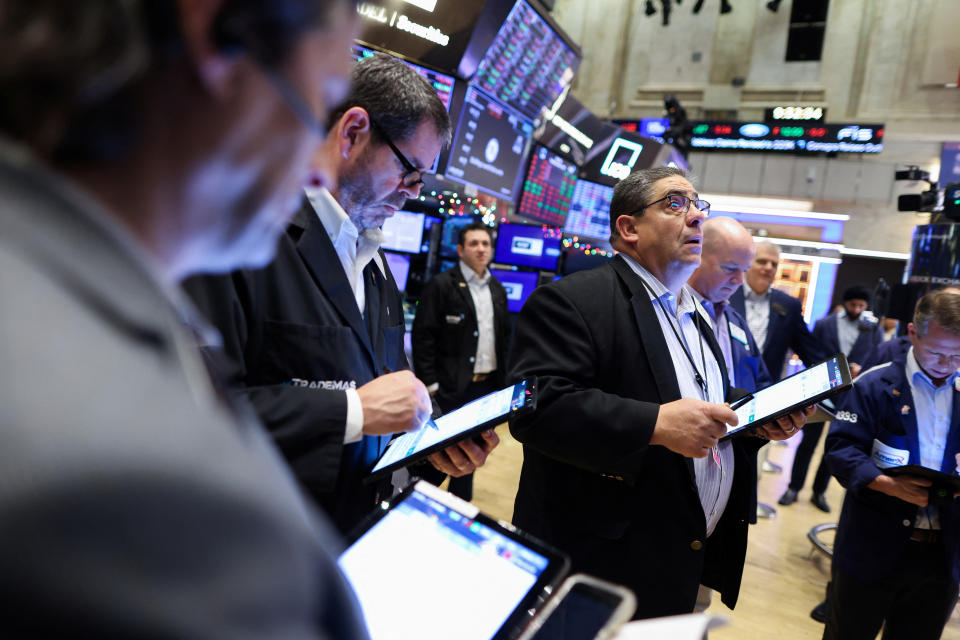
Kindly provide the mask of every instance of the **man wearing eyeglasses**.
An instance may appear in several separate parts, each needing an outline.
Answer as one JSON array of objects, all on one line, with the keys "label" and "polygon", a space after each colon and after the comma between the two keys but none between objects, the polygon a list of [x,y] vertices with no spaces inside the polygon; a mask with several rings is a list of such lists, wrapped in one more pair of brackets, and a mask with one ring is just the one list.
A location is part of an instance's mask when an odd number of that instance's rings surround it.
[{"label": "man wearing eyeglasses", "polygon": [[[685,283],[701,261],[702,225],[709,211],[682,170],[666,167],[635,171],[616,186],[611,203],[611,244],[620,253],[606,265],[570,276],[534,290],[520,314],[511,357],[511,377],[539,376],[537,411],[511,422],[511,432],[524,446],[524,458],[513,521],[519,527],[570,553],[574,569],[632,587],[638,596],[637,618],[691,613],[701,584],[720,591],[727,607],[736,604],[745,553],[748,523],[753,519],[756,453],[764,439],[748,436],[717,442],[738,417],[724,402],[739,396],[731,387],[723,357],[705,311]],[[764,438],[784,439],[804,425],[805,415],[800,412],[758,430]]]},{"label": "man wearing eyeglasses", "polygon": [[850,391],[839,397],[837,417],[831,424],[825,447],[830,469],[846,490],[835,540],[824,639],[874,639],[883,624],[885,639],[931,640],[939,638],[957,602],[960,571],[960,506],[954,486],[948,482],[931,488],[931,479],[918,474],[886,475],[884,470],[905,465],[916,465],[957,478],[960,453],[960,393],[957,370],[960,365],[960,296],[953,290],[937,290],[919,299],[908,332],[911,345],[908,351],[859,375]]},{"label": "man wearing eyeglasses", "polygon": [[[394,433],[419,429],[431,414],[432,402],[425,386],[411,373],[403,348],[405,328],[400,294],[381,250],[381,225],[410,198],[419,196],[423,174],[452,136],[449,116],[431,85],[405,64],[381,53],[358,63],[354,69],[349,96],[331,115],[329,136],[315,156],[314,167],[328,167],[336,176],[334,187],[307,186],[303,206],[281,239],[276,260],[263,270],[234,272],[231,276],[198,279],[188,284],[190,294],[223,335],[223,349],[212,356],[232,386],[248,396],[305,489],[345,533],[391,492],[390,482],[368,485],[364,480]],[[496,434],[488,433],[484,448],[471,441],[431,456],[430,461],[442,472],[456,477],[472,472],[496,443]]]}]

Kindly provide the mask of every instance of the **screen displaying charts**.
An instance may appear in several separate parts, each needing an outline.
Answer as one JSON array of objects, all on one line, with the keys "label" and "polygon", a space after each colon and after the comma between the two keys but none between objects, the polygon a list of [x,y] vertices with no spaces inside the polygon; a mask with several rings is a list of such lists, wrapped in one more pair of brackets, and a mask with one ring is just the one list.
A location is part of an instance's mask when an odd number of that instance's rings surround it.
[{"label": "screen displaying charts", "polygon": [[575,187],[564,231],[569,235],[575,235],[593,238],[608,238],[610,234],[610,204],[614,188],[609,186],[584,180],[579,180]]},{"label": "screen displaying charts", "polygon": [[521,197],[517,213],[527,218],[553,226],[563,227],[577,181],[576,175],[577,165],[552,152],[543,147],[538,147],[531,155],[530,163],[521,193]]},{"label": "screen displaying charts", "polygon": [[508,310],[513,313],[518,313],[521,309],[527,298],[536,287],[539,280],[539,274],[535,272],[529,272],[491,269],[491,274],[498,279],[505,288],[507,296]]},{"label": "screen displaying charts", "polygon": [[396,211],[394,215],[385,220],[381,229],[383,235],[382,248],[410,253],[419,253],[421,248],[425,214],[402,211]]},{"label": "screen displaying charts", "polygon": [[521,166],[532,132],[532,125],[506,107],[470,86],[466,92],[464,103],[445,174],[448,178],[474,186],[497,197],[512,200]]},{"label": "screen displaying charts", "polygon": [[578,55],[533,7],[525,0],[517,1],[479,65],[472,82],[488,93],[517,110],[531,121],[537,119],[544,107],[554,102],[571,82],[579,61]]},{"label": "screen displaying charts", "polygon": [[559,230],[530,225],[502,224],[498,227],[495,257],[495,262],[511,265],[551,271],[555,270],[561,253],[560,249],[561,235]]}]

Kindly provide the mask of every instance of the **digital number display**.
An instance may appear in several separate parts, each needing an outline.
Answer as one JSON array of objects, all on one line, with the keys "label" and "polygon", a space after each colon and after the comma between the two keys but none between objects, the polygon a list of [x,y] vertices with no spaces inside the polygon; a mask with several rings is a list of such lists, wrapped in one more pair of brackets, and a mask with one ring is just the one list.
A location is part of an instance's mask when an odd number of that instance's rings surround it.
[{"label": "digital number display", "polygon": [[710,150],[766,151],[812,153],[824,152],[861,153],[880,153],[883,149],[884,124],[819,124],[808,126],[790,123],[779,124],[772,122],[726,122],[700,121],[693,123],[691,145],[695,149]]}]

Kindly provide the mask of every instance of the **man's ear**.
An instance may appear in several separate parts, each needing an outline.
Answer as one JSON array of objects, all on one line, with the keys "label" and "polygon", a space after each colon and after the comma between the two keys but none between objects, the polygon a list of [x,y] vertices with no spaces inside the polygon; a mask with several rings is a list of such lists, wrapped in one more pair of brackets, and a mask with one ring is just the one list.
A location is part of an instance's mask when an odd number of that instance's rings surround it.
[{"label": "man's ear", "polygon": [[233,79],[240,50],[234,46],[227,47],[218,42],[218,20],[225,0],[178,0],[177,4],[182,38],[189,58],[201,83],[211,94],[222,98],[228,96]]},{"label": "man's ear", "polygon": [[636,228],[636,219],[634,216],[626,215],[619,215],[616,220],[616,226],[619,234],[622,239],[629,244],[632,244],[636,242],[638,238],[638,234]]},{"label": "man's ear", "polygon": [[361,107],[355,106],[347,110],[336,123],[334,130],[337,139],[338,153],[345,159],[362,149],[368,144],[371,136],[371,124],[368,112]]}]

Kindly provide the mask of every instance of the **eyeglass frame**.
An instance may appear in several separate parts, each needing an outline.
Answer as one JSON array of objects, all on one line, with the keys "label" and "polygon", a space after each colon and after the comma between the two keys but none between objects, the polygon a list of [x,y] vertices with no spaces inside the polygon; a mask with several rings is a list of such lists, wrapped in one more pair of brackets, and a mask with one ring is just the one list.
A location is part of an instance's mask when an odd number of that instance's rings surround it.
[{"label": "eyeglass frame", "polygon": [[[689,212],[690,204],[693,203],[697,210],[705,215],[709,215],[710,208],[711,206],[709,202],[698,198],[694,199],[690,198],[685,195],[678,193],[669,193],[663,197],[647,204],[641,207],[629,215],[636,215],[640,213],[645,209],[670,198],[676,197],[685,200],[684,207],[680,212],[670,212],[676,215],[685,215]],[[701,202],[706,207],[700,207]]]},{"label": "eyeglass frame", "polygon": [[[423,176],[424,170],[417,168],[398,148],[393,142],[382,127],[372,118],[370,118],[371,129],[386,143],[402,166],[407,172],[401,178],[401,182],[405,188],[411,188],[424,184]],[[408,183],[408,178],[414,174],[418,175],[416,180]]]}]

